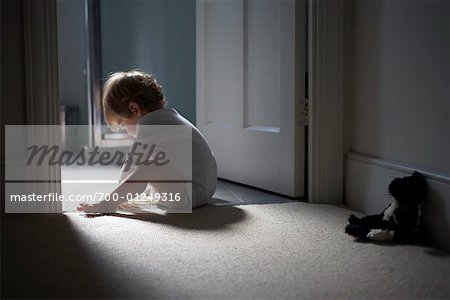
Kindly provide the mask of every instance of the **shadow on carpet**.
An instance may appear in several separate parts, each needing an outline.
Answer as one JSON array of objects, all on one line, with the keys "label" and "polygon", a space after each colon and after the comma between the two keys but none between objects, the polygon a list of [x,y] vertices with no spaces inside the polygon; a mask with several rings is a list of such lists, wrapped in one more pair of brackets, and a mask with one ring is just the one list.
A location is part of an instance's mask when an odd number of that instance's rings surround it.
[{"label": "shadow on carpet", "polygon": [[245,211],[238,207],[233,206],[213,207],[207,207],[203,207],[192,210],[192,213],[174,213],[170,214],[146,212],[134,214],[113,213],[103,214],[86,214],[85,218],[95,218],[109,216],[143,221],[153,223],[163,224],[174,227],[193,230],[199,230],[203,231],[208,230],[215,230],[220,229],[232,224],[242,221],[246,218]]}]

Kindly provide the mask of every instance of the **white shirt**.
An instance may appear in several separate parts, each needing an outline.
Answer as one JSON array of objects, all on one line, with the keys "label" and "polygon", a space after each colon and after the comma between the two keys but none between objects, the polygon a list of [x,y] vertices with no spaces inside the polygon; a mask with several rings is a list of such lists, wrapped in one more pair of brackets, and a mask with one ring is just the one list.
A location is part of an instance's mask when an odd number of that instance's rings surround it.
[{"label": "white shirt", "polygon": [[[208,202],[216,191],[217,179],[217,166],[215,158],[205,138],[195,126],[182,116],[174,109],[164,108],[148,113],[139,119],[136,130],[137,134],[137,139],[139,139],[139,125],[182,125],[190,127],[192,130],[192,208],[200,206]],[[127,174],[122,173],[121,177],[124,178]]]}]

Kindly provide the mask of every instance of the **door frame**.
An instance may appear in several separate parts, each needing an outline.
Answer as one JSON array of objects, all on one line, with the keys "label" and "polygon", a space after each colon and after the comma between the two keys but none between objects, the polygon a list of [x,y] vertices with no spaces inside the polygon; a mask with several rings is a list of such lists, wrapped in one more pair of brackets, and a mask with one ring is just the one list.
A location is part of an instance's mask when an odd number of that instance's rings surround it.
[{"label": "door frame", "polygon": [[308,66],[309,114],[308,139],[308,202],[312,203],[331,204],[339,205],[343,203],[344,197],[344,108],[343,85],[343,58],[344,36],[344,0],[308,0]]},{"label": "door frame", "polygon": [[[1,142],[1,160],[2,175],[4,175],[6,165],[4,148],[5,140],[5,129],[4,125],[14,125],[18,123],[22,125],[59,125],[59,115],[58,68],[56,0],[24,0],[22,1],[7,1],[1,3],[2,17],[8,12],[20,18],[15,24],[2,28],[2,43],[10,43],[21,53],[13,58],[15,64],[6,64],[2,63],[1,69],[2,76],[9,73],[22,74],[21,80],[2,80],[1,121],[2,125]],[[51,166],[42,177],[50,179],[45,183],[39,184],[39,193],[61,193],[60,166]],[[37,211],[29,211],[35,213],[62,213],[62,207],[59,201],[45,202]],[[48,137],[50,143],[57,146],[60,142],[59,131],[52,130]],[[3,178],[1,191],[2,195],[1,212],[5,212],[6,197],[5,180]],[[3,98],[18,104],[19,110],[11,110],[12,106],[7,106]],[[5,36],[14,37],[13,41],[4,41]],[[9,119],[10,124],[6,124],[7,120],[6,108],[8,108]],[[21,163],[27,160],[24,156],[17,159]],[[23,94],[14,93],[15,90],[24,90]],[[2,89],[4,84],[9,86],[6,92]],[[31,134],[30,138],[37,138]]]}]

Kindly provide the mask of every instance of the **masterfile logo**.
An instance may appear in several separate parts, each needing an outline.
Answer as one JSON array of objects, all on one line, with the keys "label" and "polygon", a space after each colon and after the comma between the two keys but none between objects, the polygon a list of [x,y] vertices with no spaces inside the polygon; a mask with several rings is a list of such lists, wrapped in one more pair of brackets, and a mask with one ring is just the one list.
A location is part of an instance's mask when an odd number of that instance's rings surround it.
[{"label": "masterfile logo", "polygon": [[55,145],[51,147],[46,145],[42,146],[33,145],[27,148],[29,151],[28,159],[25,165],[29,166],[34,164],[38,165],[42,165],[45,160],[50,165],[68,166],[75,165],[81,166],[86,165],[93,166],[97,164],[101,166],[109,166],[114,164],[119,165],[124,165],[125,172],[131,169],[132,160],[125,157],[137,158],[134,163],[137,167],[143,165],[148,166],[153,164],[156,166],[164,166],[170,162],[165,152],[156,150],[157,145],[153,144],[150,145],[137,141],[133,144],[128,154],[122,151],[115,150],[113,154],[109,152],[101,152],[99,146],[95,146],[92,151],[87,151],[84,148],[77,152],[66,150],[61,150],[59,146]]},{"label": "masterfile logo", "polygon": [[[84,139],[80,132],[95,131],[94,126],[16,125],[6,125],[5,130],[5,195],[6,200],[5,212],[49,212],[49,210],[40,208],[55,202],[71,202],[96,203],[104,201],[143,205],[163,204],[170,209],[176,207],[172,212],[190,212],[192,193],[192,130],[189,126],[179,125],[140,126],[137,136],[130,142],[128,147],[103,147]],[[125,192],[117,192],[117,187],[126,184],[133,187]],[[60,134],[66,130],[70,127],[71,136],[62,139]],[[109,170],[121,170],[111,178]]]}]

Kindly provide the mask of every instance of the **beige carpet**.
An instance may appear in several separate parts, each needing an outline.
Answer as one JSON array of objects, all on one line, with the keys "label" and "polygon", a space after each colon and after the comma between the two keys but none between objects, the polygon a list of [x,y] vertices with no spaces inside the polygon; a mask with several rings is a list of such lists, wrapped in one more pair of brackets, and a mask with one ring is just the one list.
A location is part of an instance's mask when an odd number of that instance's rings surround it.
[{"label": "beige carpet", "polygon": [[376,298],[450,298],[450,255],[425,246],[379,245],[356,242],[342,231],[350,210],[333,206],[289,203],[285,204],[253,205],[229,207],[207,207],[194,210],[193,214],[119,216],[106,216],[86,218],[79,214],[55,215],[7,215],[2,221],[2,298],[129,298],[256,299],[315,298],[319,299]]}]

